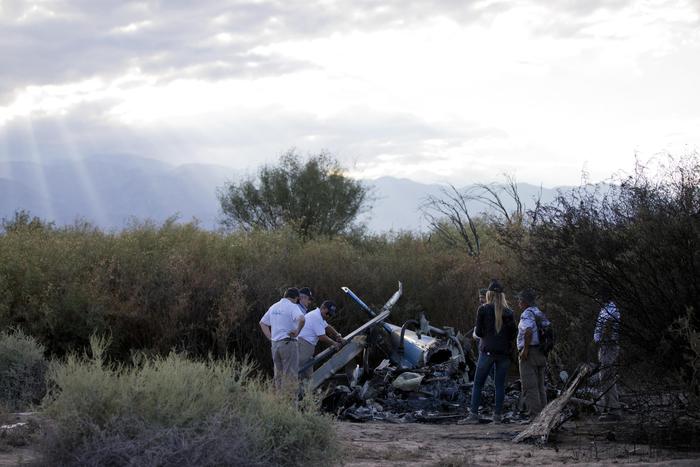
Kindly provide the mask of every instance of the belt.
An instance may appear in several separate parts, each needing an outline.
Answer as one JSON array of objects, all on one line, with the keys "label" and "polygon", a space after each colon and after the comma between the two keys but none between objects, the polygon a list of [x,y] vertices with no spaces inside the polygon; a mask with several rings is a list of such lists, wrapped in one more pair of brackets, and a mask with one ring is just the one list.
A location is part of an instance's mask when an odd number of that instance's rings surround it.
[{"label": "belt", "polygon": [[298,340],[296,338],[288,337],[286,338],[281,339],[277,342],[290,342]]}]

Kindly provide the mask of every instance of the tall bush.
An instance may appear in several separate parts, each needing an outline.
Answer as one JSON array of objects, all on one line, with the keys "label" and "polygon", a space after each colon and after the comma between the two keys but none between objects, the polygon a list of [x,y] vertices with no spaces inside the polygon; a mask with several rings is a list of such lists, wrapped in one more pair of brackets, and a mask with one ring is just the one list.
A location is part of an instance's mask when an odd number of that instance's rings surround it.
[{"label": "tall bush", "polygon": [[269,347],[256,324],[267,308],[279,298],[287,286],[311,286],[319,299],[334,299],[342,310],[333,323],[343,333],[367,319],[364,313],[340,291],[341,286],[349,286],[371,305],[380,308],[402,280],[405,293],[390,319],[398,324],[424,310],[434,323],[453,326],[466,331],[473,325],[477,288],[484,285],[490,275],[500,275],[501,264],[490,265],[490,257],[484,256],[478,261],[426,236],[408,233],[377,236],[352,235],[303,241],[290,229],[223,234],[206,231],[193,224],[180,224],[170,221],[158,226],[151,223],[135,224],[121,232],[105,233],[85,225],[54,229],[15,229],[0,236],[0,326],[22,326],[45,343],[50,353],[58,355],[88,347],[89,336],[96,331],[112,335],[109,356],[126,361],[134,351],[163,355],[174,349],[196,355],[252,354],[264,369],[270,369]]},{"label": "tall bush", "polygon": [[44,395],[46,390],[45,377],[48,364],[44,356],[45,349],[36,339],[25,334],[20,330],[0,331],[0,406],[13,411],[24,410],[34,403],[38,403]]},{"label": "tall bush", "polygon": [[[525,259],[549,291],[566,290],[569,297],[580,296],[571,304],[586,304],[581,298],[587,299],[588,311],[569,307],[571,317],[586,317],[587,327],[581,329],[586,337],[590,337],[603,292],[609,292],[622,311],[621,329],[629,360],[637,363],[650,362],[665,370],[675,370],[683,365],[683,346],[671,326],[689,310],[700,309],[700,162],[695,158],[677,161],[672,160],[655,175],[641,165],[633,175],[613,185],[603,194],[582,187],[558,198],[555,204],[546,208],[540,222],[533,227]],[[697,330],[699,323],[696,317],[691,324]]]}]

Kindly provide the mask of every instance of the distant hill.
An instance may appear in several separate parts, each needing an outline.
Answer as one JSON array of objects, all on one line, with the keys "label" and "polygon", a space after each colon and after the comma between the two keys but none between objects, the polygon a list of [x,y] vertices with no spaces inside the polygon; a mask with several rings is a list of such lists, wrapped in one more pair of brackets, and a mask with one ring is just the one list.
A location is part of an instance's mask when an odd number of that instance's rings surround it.
[{"label": "distant hill", "polygon": [[[35,215],[60,225],[72,224],[77,220],[87,220],[107,230],[121,229],[134,219],[151,219],[159,223],[176,214],[186,222],[196,217],[203,228],[218,229],[219,204],[215,192],[228,180],[236,180],[241,174],[227,167],[207,164],[188,164],[176,166],[163,162],[127,154],[100,154],[78,161],[63,160],[43,164],[21,161],[0,161],[0,217],[10,218],[16,210],[25,209]],[[426,197],[439,194],[442,186],[389,177],[364,182],[371,188],[374,201],[372,210],[363,216],[370,230],[376,232],[411,230],[425,230],[427,225],[419,210]],[[530,201],[539,191],[539,187],[521,183],[518,188],[524,202]],[[542,200],[547,203],[557,192],[553,189],[542,189]],[[471,207],[476,213],[484,208],[476,203]]]},{"label": "distant hill", "polygon": [[[367,182],[372,188],[376,200],[369,216],[369,223],[370,229],[376,232],[407,230],[426,230],[428,226],[422,215],[420,208],[429,196],[440,196],[443,189],[449,189],[448,186],[433,184],[424,184],[410,180],[390,177],[384,177]],[[523,183],[518,185],[518,191],[522,202],[528,207],[534,206],[534,202],[540,194],[540,187]],[[541,201],[545,203],[553,200],[558,190],[542,188],[541,193]],[[468,205],[470,212],[477,213],[483,212],[486,208],[483,204],[473,200]],[[503,200],[507,209],[514,209],[516,204],[505,196]],[[465,190],[472,189],[473,185],[467,185],[458,189]]]},{"label": "distant hill", "polygon": [[217,228],[218,202],[215,195],[216,187],[224,184],[225,180],[237,176],[233,170],[225,167],[193,164],[174,166],[159,161],[123,154],[111,154],[91,157],[80,161],[64,161],[41,164],[22,162],[0,162],[0,217],[9,217],[18,209],[25,209],[36,215],[61,225],[73,223],[77,219],[85,219],[107,229],[118,229],[123,227],[132,219],[151,219],[160,222],[175,214],[184,220],[198,219],[205,228]]}]

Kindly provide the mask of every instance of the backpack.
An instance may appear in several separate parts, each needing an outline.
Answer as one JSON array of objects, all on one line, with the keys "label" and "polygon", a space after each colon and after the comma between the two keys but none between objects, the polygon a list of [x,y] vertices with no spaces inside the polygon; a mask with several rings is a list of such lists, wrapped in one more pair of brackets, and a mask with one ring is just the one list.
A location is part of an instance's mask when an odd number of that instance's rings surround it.
[{"label": "backpack", "polygon": [[539,349],[546,357],[554,346],[555,342],[555,338],[553,329],[551,323],[551,321],[547,320],[545,325],[542,321],[542,317],[538,314],[533,312],[536,322],[539,340]]}]

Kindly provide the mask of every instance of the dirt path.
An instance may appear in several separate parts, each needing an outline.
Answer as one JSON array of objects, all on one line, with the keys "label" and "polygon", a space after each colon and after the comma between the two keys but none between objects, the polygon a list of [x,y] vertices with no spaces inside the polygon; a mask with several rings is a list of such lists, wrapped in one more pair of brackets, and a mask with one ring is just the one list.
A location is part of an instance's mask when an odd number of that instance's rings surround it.
[{"label": "dirt path", "polygon": [[486,424],[474,426],[462,426],[454,424],[433,425],[429,424],[402,424],[372,423],[358,424],[346,422],[337,422],[338,434],[344,441],[348,454],[345,467],[396,466],[426,467],[474,465],[557,465],[566,464],[607,465],[614,463],[634,464],[651,462],[669,466],[700,466],[700,453],[676,453],[660,450],[650,450],[648,446],[635,446],[605,441],[606,426],[599,433],[591,434],[590,425],[567,424],[563,433],[554,447],[540,448],[532,445],[514,444],[509,441],[524,427],[517,425],[502,425]]},{"label": "dirt path", "polygon": [[[344,445],[346,456],[345,467],[397,466],[424,467],[452,467],[472,465],[551,465],[572,464],[595,465],[625,464],[629,465],[653,463],[668,466],[700,466],[700,452],[682,453],[659,449],[651,449],[645,445],[632,445],[607,441],[614,434],[615,426],[596,423],[590,421],[568,422],[551,447],[543,448],[525,444],[514,444],[509,441],[525,427],[511,424],[495,425],[491,423],[479,425],[434,424],[414,423],[408,424],[335,422],[337,432]],[[0,445],[0,466],[20,465],[38,459],[33,444],[37,440],[32,438],[29,445],[17,446]],[[14,421],[24,421],[19,417]]]},{"label": "dirt path", "polygon": [[[36,432],[40,430],[36,414],[30,413],[8,414],[5,413],[0,416],[0,466],[12,466],[24,464],[37,460],[36,449],[32,446],[32,442],[36,441]],[[7,429],[10,427],[14,427],[14,429]]]}]

